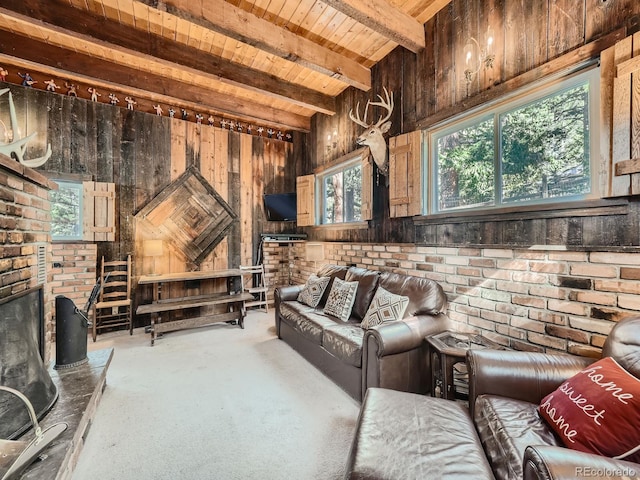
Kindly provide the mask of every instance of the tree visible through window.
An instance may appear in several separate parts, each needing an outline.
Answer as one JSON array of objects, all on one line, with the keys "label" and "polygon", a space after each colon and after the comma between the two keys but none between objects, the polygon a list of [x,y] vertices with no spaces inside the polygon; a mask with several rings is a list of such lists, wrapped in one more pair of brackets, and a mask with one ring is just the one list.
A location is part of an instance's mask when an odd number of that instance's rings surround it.
[{"label": "tree visible through window", "polygon": [[562,84],[552,92],[527,101],[496,108],[483,116],[460,127],[451,126],[433,135],[438,211],[455,209],[541,201],[548,199],[582,196],[591,193],[590,142],[590,92],[592,79],[598,77],[583,74],[569,86]]},{"label": "tree visible through window", "polygon": [[324,194],[323,199],[323,223],[328,224],[361,221],[361,215],[362,169],[360,163],[349,165],[321,176],[321,183]]},{"label": "tree visible through window", "polygon": [[82,239],[82,210],[83,188],[82,183],[76,183],[60,181],[56,181],[60,189],[51,191],[51,235],[53,240],[75,240]]}]

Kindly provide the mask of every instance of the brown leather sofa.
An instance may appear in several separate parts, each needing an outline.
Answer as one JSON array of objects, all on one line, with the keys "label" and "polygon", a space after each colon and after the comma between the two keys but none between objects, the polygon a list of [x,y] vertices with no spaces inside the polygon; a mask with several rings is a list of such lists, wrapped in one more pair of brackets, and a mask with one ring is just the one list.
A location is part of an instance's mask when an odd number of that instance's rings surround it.
[{"label": "brown leather sofa", "polygon": [[[344,478],[351,480],[441,478],[556,480],[583,478],[614,478],[621,479],[640,478],[640,464],[580,452],[566,448],[537,413],[537,407],[543,398],[595,360],[576,356],[497,350],[469,350],[467,356],[471,411],[458,402],[375,388],[368,391],[363,402]],[[640,316],[623,320],[614,327],[604,345],[602,357],[612,357],[631,374],[640,378]]]},{"label": "brown leather sofa", "polygon": [[[303,285],[279,287],[275,289],[275,322],[277,335],[323,372],[359,402],[368,387],[383,387],[410,392],[427,393],[430,388],[430,369],[424,336],[446,330],[450,322],[444,313],[447,303],[446,295],[438,283],[428,279],[388,272],[380,272],[361,268],[336,265],[325,265],[318,271],[317,276],[337,277],[347,281],[358,281],[358,290],[349,320],[345,322],[322,312],[332,284],[327,287],[319,305],[314,309],[296,300]],[[359,326],[379,285],[395,294],[409,296],[409,303],[403,320],[391,322],[365,330]]]}]

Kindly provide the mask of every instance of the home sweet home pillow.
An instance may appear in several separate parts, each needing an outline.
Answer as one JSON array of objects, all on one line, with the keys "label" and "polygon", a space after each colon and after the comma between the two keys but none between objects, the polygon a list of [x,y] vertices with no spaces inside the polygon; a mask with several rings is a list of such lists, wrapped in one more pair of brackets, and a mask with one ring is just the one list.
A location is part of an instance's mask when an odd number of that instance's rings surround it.
[{"label": "home sweet home pillow", "polygon": [[379,286],[360,325],[364,330],[386,322],[396,321],[403,318],[403,316],[409,303],[409,297],[394,294]]},{"label": "home sweet home pillow", "polygon": [[315,309],[319,303],[326,288],[330,281],[330,277],[319,277],[314,274],[312,274],[309,278],[297,297],[298,301],[307,305]]},{"label": "home sweet home pillow", "polygon": [[566,447],[585,452],[637,462],[640,462],[640,380],[625,370],[613,358],[607,357],[594,363],[563,383],[560,387],[543,399],[539,407],[540,414],[560,437]]}]

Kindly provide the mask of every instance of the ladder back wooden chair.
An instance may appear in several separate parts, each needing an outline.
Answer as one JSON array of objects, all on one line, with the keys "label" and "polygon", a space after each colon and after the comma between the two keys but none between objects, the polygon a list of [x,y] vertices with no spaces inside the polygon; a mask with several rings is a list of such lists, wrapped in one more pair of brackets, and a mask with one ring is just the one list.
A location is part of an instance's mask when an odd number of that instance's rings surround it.
[{"label": "ladder back wooden chair", "polygon": [[254,301],[245,301],[245,308],[258,307],[268,313],[268,287],[265,276],[264,264],[259,265],[243,266],[241,264],[240,268],[244,273],[242,277],[242,288],[244,292],[250,293],[254,297]]},{"label": "ladder back wooden chair", "polygon": [[128,255],[125,261],[106,261],[102,256],[100,281],[102,285],[99,296],[93,307],[92,336],[94,343],[100,330],[121,326],[127,326],[131,336],[133,330],[131,290],[131,255]]}]

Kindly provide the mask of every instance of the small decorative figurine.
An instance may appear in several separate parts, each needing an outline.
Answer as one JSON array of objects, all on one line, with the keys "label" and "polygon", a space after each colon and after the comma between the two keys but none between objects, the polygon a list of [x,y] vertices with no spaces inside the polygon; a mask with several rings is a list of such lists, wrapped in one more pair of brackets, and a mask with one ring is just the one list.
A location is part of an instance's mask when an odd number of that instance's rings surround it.
[{"label": "small decorative figurine", "polygon": [[285,136],[286,140],[290,142],[291,142],[293,138],[291,133],[287,133]]},{"label": "small decorative figurine", "polygon": [[214,115],[209,115],[208,118],[208,125],[213,126],[215,122],[215,120],[213,116]]},{"label": "small decorative figurine", "polygon": [[280,131],[278,131],[276,135],[278,140],[282,140],[284,136],[284,134]]},{"label": "small decorative figurine", "polygon": [[252,134],[252,130],[253,126],[250,124],[248,125],[247,126],[247,132],[248,134]]},{"label": "small decorative figurine", "polygon": [[70,96],[77,97],[77,85],[73,84],[71,84],[65,81],[65,86],[67,89],[67,95]]},{"label": "small decorative figurine", "polygon": [[4,67],[0,67],[0,79],[1,81],[5,81],[6,79],[6,77],[9,73]]},{"label": "small decorative figurine", "polygon": [[204,117],[202,114],[198,113],[195,115],[196,119],[196,123],[198,124],[202,124],[202,121]]},{"label": "small decorative figurine", "polygon": [[127,109],[129,110],[133,110],[135,105],[137,105],[137,102],[131,97],[127,96],[125,97],[125,101],[127,104]]},{"label": "small decorative figurine", "polygon": [[92,101],[96,102],[101,95],[97,90],[96,88],[92,87],[88,87],[87,90],[91,95],[91,101]]},{"label": "small decorative figurine", "polygon": [[257,128],[257,133],[258,131],[259,136],[262,136],[262,134],[264,130],[264,128],[260,126],[260,127]]},{"label": "small decorative figurine", "polygon": [[37,82],[33,80],[33,79],[29,73],[21,74],[23,73],[18,73],[18,74],[23,80],[21,84],[22,86],[31,87]]},{"label": "small decorative figurine", "polygon": [[270,128],[267,130],[268,138],[272,138],[272,137],[275,132],[272,128]]},{"label": "small decorative figurine", "polygon": [[174,118],[176,112],[174,108],[170,108],[168,111],[169,115],[170,118]]},{"label": "small decorative figurine", "polygon": [[163,114],[163,110],[161,106],[158,104],[159,105],[154,105],[153,107],[156,113],[156,115],[161,116]]},{"label": "small decorative figurine", "polygon": [[189,115],[186,109],[182,108],[181,109],[181,117],[183,120],[187,120]]},{"label": "small decorative figurine", "polygon": [[50,80],[44,82],[44,83],[46,86],[46,90],[50,92],[55,92],[56,89],[60,89],[60,87],[56,84],[54,79],[50,79]]},{"label": "small decorative figurine", "polygon": [[221,123],[221,127],[222,129],[226,129],[227,124],[227,120],[226,119],[222,119],[220,123]]},{"label": "small decorative figurine", "polygon": [[119,99],[118,98],[115,94],[111,93],[110,93],[108,97],[109,97],[109,103],[114,106],[118,104],[119,103]]}]

